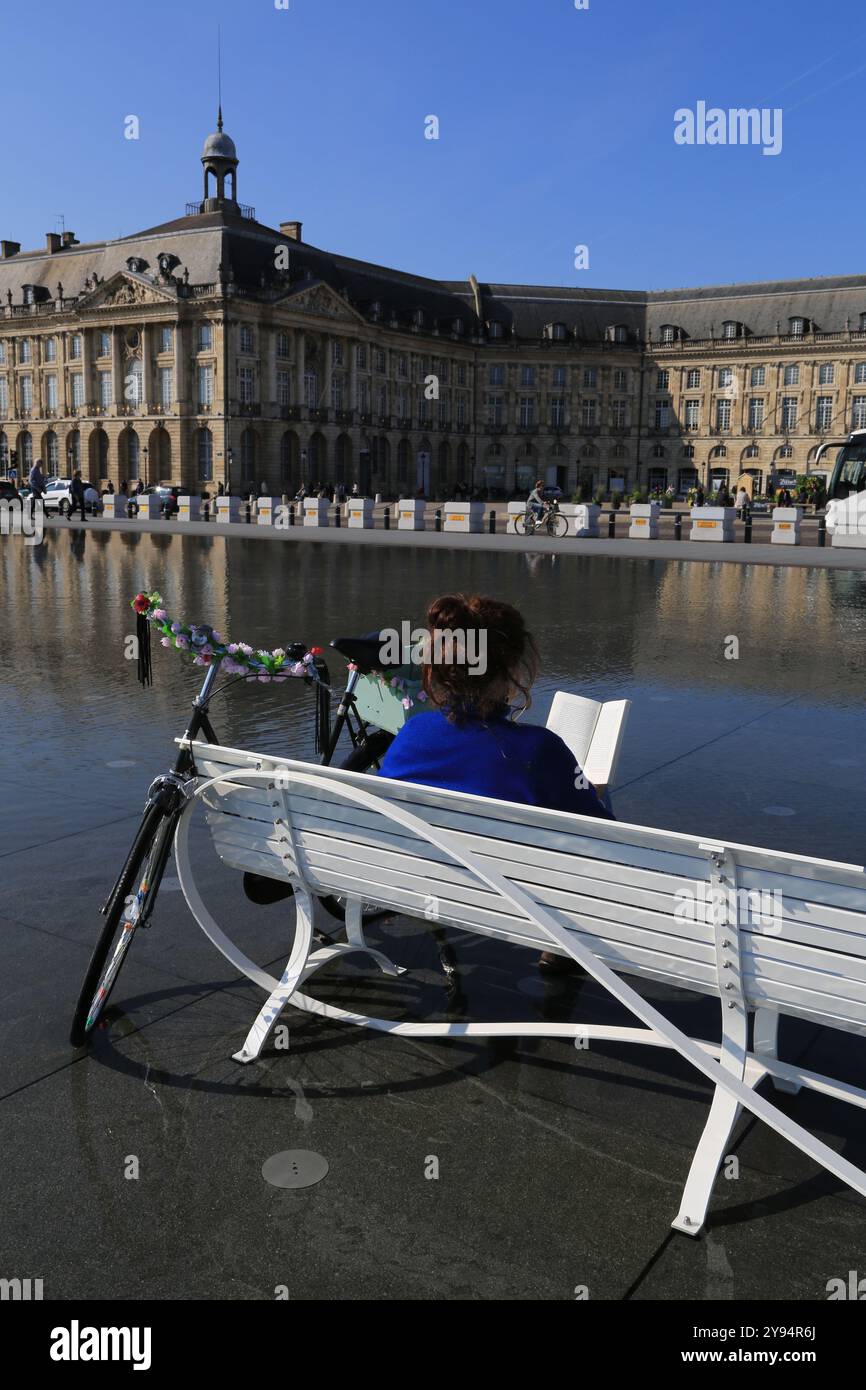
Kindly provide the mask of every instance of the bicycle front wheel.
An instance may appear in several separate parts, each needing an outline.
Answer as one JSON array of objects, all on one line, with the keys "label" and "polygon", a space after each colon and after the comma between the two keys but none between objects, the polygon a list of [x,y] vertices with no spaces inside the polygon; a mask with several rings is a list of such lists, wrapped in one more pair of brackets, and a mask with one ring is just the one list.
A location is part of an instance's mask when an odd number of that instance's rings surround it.
[{"label": "bicycle front wheel", "polygon": [[122,879],[110,902],[107,918],[90,960],[78,1000],[70,1032],[70,1043],[76,1047],[82,1046],[103,1012],[127,955],[137,928],[150,912],[170,850],[176,816],[167,817],[157,808],[150,808],[145,816],[125,866]]},{"label": "bicycle front wheel", "polygon": [[515,518],[514,526],[516,534],[521,535],[527,535],[527,519],[525,515],[519,514]]},{"label": "bicycle front wheel", "polygon": [[568,526],[568,522],[566,517],[560,513],[556,513],[551,515],[548,521],[548,532],[551,536],[558,537],[563,537],[567,534]]}]

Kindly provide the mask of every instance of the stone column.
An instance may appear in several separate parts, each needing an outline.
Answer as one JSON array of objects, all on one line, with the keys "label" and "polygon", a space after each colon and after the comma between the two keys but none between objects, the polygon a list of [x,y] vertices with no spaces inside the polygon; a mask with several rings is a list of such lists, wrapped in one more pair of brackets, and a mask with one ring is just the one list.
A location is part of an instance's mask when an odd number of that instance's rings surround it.
[{"label": "stone column", "polygon": [[58,407],[61,417],[66,417],[69,409],[68,400],[67,357],[68,335],[62,332],[59,336],[59,349],[57,365],[58,387]]},{"label": "stone column", "polygon": [[81,331],[82,343],[81,372],[82,372],[84,405],[88,406],[92,401],[92,380],[91,342],[89,329],[82,327]]},{"label": "stone column", "polygon": [[155,402],[153,377],[152,342],[152,326],[147,323],[143,323],[141,329],[143,380],[143,393],[145,409],[148,413],[152,412]]},{"label": "stone column", "polygon": [[305,377],[305,339],[303,330],[296,329],[294,334],[295,346],[296,390],[296,401],[299,406],[305,405],[304,383]]},{"label": "stone column", "polygon": [[189,355],[191,348],[189,325],[178,320],[174,333],[175,358],[174,371],[174,395],[179,416],[188,414],[191,401],[190,384],[191,376]]},{"label": "stone column", "polygon": [[358,342],[351,339],[348,345],[349,357],[349,398],[347,404],[348,411],[352,412],[356,411],[357,393],[357,364]]},{"label": "stone column", "polygon": [[123,375],[121,334],[122,330],[116,326],[111,329],[111,349],[113,396],[112,410],[115,415],[120,415],[120,408],[125,402]]},{"label": "stone column", "polygon": [[322,395],[319,402],[327,411],[331,406],[331,387],[333,371],[333,339],[327,334],[324,338],[324,363]]}]

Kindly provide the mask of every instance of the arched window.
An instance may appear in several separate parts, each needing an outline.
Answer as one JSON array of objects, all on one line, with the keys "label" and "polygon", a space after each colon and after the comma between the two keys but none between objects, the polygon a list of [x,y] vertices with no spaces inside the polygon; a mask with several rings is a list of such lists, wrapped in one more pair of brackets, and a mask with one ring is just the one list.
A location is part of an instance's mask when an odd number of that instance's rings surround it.
[{"label": "arched window", "polygon": [[73,472],[81,468],[81,456],[80,433],[77,429],[69,434],[67,441],[67,451],[70,469]]},{"label": "arched window", "polygon": [[17,448],[18,458],[18,478],[25,478],[33,463],[32,436],[26,431],[19,435]]},{"label": "arched window", "polygon": [[8,471],[9,457],[8,439],[4,431],[0,431],[0,469],[4,474]]},{"label": "arched window", "polygon": [[800,337],[804,335],[810,328],[810,320],[804,317],[799,316],[789,317],[789,332],[791,336]]},{"label": "arched window", "polygon": [[724,321],[722,325],[722,337],[726,340],[733,340],[743,335],[742,334],[743,325],[737,321]]},{"label": "arched window", "polygon": [[211,431],[207,428],[200,428],[197,432],[198,477],[203,481],[210,481],[213,477],[213,440]]}]

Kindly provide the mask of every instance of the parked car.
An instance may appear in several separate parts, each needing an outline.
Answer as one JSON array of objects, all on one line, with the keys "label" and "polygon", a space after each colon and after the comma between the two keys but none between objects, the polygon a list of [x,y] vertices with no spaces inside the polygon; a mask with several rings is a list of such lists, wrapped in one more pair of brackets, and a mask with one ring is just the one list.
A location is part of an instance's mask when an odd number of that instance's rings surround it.
[{"label": "parked car", "polygon": [[180,485],[151,485],[144,489],[144,493],[138,495],[154,495],[160,497],[162,505],[161,509],[163,514],[170,517],[178,513],[179,507],[177,499],[180,495],[184,494],[189,490]]},{"label": "parked car", "polygon": [[46,512],[57,511],[64,516],[69,516],[71,509],[71,480],[54,478],[47,481],[43,500],[43,504]]},{"label": "parked car", "polygon": [[0,500],[6,501],[17,500],[22,500],[20,491],[18,490],[14,481],[7,479],[0,479]]}]

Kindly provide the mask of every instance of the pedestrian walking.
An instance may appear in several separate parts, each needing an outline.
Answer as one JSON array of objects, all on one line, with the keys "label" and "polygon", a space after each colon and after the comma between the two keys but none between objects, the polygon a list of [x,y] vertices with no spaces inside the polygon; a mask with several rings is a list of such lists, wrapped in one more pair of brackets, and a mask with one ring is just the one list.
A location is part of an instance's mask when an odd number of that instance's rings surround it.
[{"label": "pedestrian walking", "polygon": [[82,522],[86,519],[85,502],[85,486],[83,482],[80,470],[75,470],[71,483],[71,496],[70,521],[76,510],[80,509]]}]

